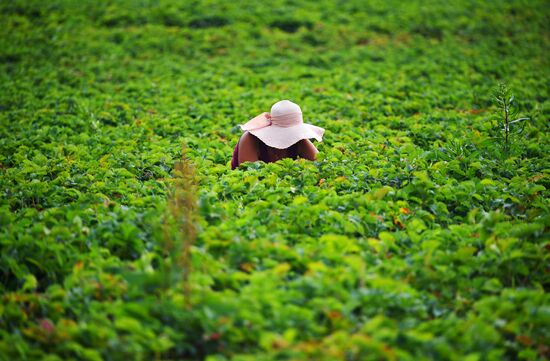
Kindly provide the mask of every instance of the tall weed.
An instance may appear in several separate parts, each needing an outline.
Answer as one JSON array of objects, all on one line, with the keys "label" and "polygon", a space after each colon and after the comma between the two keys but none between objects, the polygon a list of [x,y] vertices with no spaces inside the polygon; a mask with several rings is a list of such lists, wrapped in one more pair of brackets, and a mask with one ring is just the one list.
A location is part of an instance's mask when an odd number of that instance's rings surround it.
[{"label": "tall weed", "polygon": [[181,159],[175,164],[173,176],[169,193],[164,228],[164,242],[163,247],[168,263],[168,269],[165,270],[169,281],[174,279],[183,281],[184,294],[188,306],[191,292],[191,287],[189,282],[189,278],[191,271],[191,248],[195,241],[197,236],[196,218],[197,216],[197,191],[198,187],[195,170],[194,166],[187,156],[187,152],[185,147],[183,147]]},{"label": "tall weed", "polygon": [[519,139],[519,135],[524,131],[526,123],[529,118],[525,117],[519,117],[520,108],[510,88],[504,83],[500,83],[494,92],[493,97],[496,108],[496,122],[495,122],[492,134],[495,139],[503,151],[503,155],[507,156],[510,154],[511,146]]}]

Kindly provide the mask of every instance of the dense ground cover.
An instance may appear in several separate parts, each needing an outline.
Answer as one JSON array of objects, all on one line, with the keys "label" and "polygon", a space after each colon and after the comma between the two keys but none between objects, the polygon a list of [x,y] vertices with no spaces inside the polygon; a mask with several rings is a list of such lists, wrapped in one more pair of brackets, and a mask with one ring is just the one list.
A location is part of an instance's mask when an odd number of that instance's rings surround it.
[{"label": "dense ground cover", "polygon": [[[240,1],[135,1],[102,2],[82,1],[1,1],[0,7],[0,360],[121,360],[125,359],[292,360],[438,359],[465,360],[548,359],[550,311],[548,255],[550,144],[548,136],[550,19],[548,1],[429,2],[371,1]],[[306,120],[327,129],[317,162],[283,160],[273,164],[247,164],[235,171],[228,170],[232,149],[241,134],[238,125],[284,98],[301,104]],[[520,115],[530,118],[507,150],[493,137],[501,132],[491,92],[501,80],[507,83],[521,106]],[[185,142],[194,171],[173,172]],[[176,222],[191,212],[194,223]]]}]

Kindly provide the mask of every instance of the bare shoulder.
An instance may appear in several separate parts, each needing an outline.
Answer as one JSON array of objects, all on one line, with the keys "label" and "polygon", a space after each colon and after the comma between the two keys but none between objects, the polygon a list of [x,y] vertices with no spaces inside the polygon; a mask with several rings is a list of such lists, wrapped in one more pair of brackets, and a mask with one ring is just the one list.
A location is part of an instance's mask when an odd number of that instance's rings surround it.
[{"label": "bare shoulder", "polygon": [[297,148],[298,154],[301,158],[312,160],[316,160],[316,155],[318,152],[317,148],[315,146],[311,141],[307,139],[303,139],[297,144]]},{"label": "bare shoulder", "polygon": [[255,137],[247,131],[241,137],[239,141],[239,150],[244,149],[248,149],[257,150],[258,148],[258,141],[256,137]]},{"label": "bare shoulder", "polygon": [[241,137],[239,141],[239,156],[238,158],[239,164],[244,162],[249,161],[253,162],[258,160],[258,151],[259,147],[258,143],[257,138],[248,132],[245,132]]}]

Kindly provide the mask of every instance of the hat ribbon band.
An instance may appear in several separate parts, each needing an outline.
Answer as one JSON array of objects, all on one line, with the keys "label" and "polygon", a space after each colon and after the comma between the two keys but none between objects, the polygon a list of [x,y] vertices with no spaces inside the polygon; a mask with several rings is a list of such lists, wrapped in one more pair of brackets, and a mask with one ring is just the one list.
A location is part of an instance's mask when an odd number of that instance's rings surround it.
[{"label": "hat ribbon band", "polygon": [[245,124],[240,126],[242,130],[256,130],[264,128],[273,125],[286,128],[301,124],[303,123],[302,114],[301,112],[297,112],[276,116],[272,116],[268,113],[262,113],[250,120]]},{"label": "hat ribbon band", "polygon": [[282,127],[291,127],[303,123],[302,114],[301,112],[295,112],[277,116],[271,116],[270,120],[272,124]]}]

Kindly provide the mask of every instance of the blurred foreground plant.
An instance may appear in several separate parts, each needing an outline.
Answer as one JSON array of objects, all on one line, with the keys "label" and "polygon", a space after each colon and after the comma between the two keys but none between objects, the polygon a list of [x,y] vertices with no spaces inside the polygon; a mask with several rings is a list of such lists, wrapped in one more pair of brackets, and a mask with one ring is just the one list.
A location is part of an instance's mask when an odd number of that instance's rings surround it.
[{"label": "blurred foreground plant", "polygon": [[[182,271],[181,275],[183,283],[185,299],[188,305],[191,288],[189,282],[189,278],[191,271],[191,248],[197,236],[196,219],[197,198],[196,198],[198,186],[196,177],[195,168],[187,156],[186,148],[183,146],[181,159],[174,165],[174,172],[169,193],[164,226],[164,240],[163,249],[169,261],[168,268],[165,273],[171,280],[175,272]],[[178,275],[175,279],[179,279]]]}]

